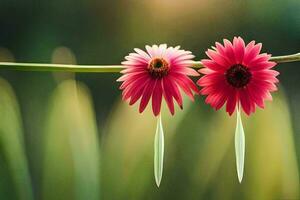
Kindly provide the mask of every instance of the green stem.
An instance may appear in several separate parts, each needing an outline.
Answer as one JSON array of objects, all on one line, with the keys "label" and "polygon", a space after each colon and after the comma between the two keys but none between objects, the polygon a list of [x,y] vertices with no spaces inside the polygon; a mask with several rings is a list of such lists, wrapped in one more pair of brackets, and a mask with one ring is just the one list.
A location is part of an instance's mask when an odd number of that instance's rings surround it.
[{"label": "green stem", "polygon": [[296,53],[296,54],[281,56],[278,56],[272,57],[271,56],[270,61],[273,61],[278,63],[282,63],[291,62],[300,61],[300,53]]},{"label": "green stem", "polygon": [[[123,68],[124,70],[124,66],[120,65],[82,65],[62,64],[58,64],[36,63],[24,63],[4,62],[0,62],[0,69],[14,70],[25,71],[35,71],[58,72],[70,72],[93,73],[115,73],[120,72]],[[270,60],[278,63],[282,63],[300,61],[300,53],[289,55],[271,57]],[[202,63],[200,61],[196,61],[191,64],[192,68],[197,69],[203,67]]]},{"label": "green stem", "polygon": [[56,64],[36,63],[22,63],[4,62],[0,62],[0,69],[14,70],[25,71],[36,71],[57,72],[77,72],[94,73],[92,72],[101,73],[109,73],[120,72],[124,67],[120,65],[82,65],[62,64]]}]

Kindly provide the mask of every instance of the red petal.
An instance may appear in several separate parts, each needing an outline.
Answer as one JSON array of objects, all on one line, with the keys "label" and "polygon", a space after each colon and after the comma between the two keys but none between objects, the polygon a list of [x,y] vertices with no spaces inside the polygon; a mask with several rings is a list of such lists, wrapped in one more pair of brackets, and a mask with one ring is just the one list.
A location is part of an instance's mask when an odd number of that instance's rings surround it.
[{"label": "red petal", "polygon": [[235,89],[231,88],[229,88],[227,100],[226,107],[226,111],[230,114],[228,115],[232,115],[235,109],[237,102],[237,91],[236,93]]},{"label": "red petal", "polygon": [[172,94],[175,99],[180,107],[181,108],[182,108],[183,100],[182,102],[182,97],[177,85],[176,84],[176,83],[171,81],[171,80],[168,79],[170,78],[165,78],[166,84],[168,84],[170,88]]},{"label": "red petal", "polygon": [[161,80],[157,80],[156,85],[153,91],[152,98],[152,109],[155,116],[156,116],[160,113],[162,98],[162,82]]},{"label": "red petal", "polygon": [[147,86],[145,86],[142,96],[142,97],[139,108],[139,112],[142,113],[146,107],[149,101],[155,87],[157,80],[155,79],[150,79],[150,80]]},{"label": "red petal", "polygon": [[249,95],[245,89],[240,89],[239,92],[239,97],[241,105],[244,111],[247,115],[250,115],[251,113],[251,100]]},{"label": "red petal", "polygon": [[248,64],[252,62],[259,54],[261,50],[262,46],[262,45],[263,44],[259,43],[255,45],[250,49],[250,46],[249,49],[245,48],[247,49],[245,53],[245,54],[243,61],[243,65],[244,63],[247,67],[248,65]]},{"label": "red petal", "polygon": [[235,36],[233,43],[233,45],[235,57],[236,62],[241,64],[242,63],[245,51],[245,44],[242,38],[236,38]]},{"label": "red petal", "polygon": [[163,89],[163,94],[169,109],[172,115],[174,115],[174,105],[173,101],[172,92],[170,88],[170,86],[167,80],[168,79],[164,79],[163,77],[162,81]]}]

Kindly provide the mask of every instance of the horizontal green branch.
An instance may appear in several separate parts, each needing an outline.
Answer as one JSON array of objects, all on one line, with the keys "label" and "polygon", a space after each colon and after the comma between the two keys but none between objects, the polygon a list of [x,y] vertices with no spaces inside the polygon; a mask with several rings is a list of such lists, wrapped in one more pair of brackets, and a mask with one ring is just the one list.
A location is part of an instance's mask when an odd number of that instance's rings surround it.
[{"label": "horizontal green branch", "polygon": [[[120,65],[81,65],[63,64],[29,63],[24,63],[4,62],[0,62],[0,69],[14,70],[25,71],[33,71],[56,72],[68,72],[97,73],[111,73],[120,72],[123,68],[124,70],[124,66]],[[289,55],[271,57],[270,61],[273,61],[277,63],[282,63],[300,61],[300,53]],[[202,63],[199,61],[194,61],[196,62],[191,63],[191,67],[197,69],[203,67]]]},{"label": "horizontal green branch", "polygon": [[281,56],[277,56],[273,57],[270,58],[270,61],[273,61],[277,63],[282,63],[291,62],[300,61],[300,53],[296,53],[296,54]]},{"label": "horizontal green branch", "polygon": [[22,63],[4,62],[0,62],[0,69],[14,70],[25,71],[34,71],[55,72],[73,72],[94,73],[92,72],[101,73],[109,73],[120,72],[120,71],[125,68],[121,65],[82,65],[62,64],[57,64],[37,63]]}]

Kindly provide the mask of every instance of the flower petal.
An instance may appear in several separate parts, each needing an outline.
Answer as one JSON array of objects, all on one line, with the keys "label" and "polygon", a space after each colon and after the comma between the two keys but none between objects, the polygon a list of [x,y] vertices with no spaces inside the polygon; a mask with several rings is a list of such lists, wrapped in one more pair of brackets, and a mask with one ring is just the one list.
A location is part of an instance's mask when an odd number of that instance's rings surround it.
[{"label": "flower petal", "polygon": [[240,89],[239,92],[239,97],[241,105],[244,111],[247,115],[250,115],[251,111],[251,102],[250,97],[245,89]]},{"label": "flower petal", "polygon": [[248,64],[254,60],[259,54],[261,50],[262,46],[262,45],[263,44],[259,43],[255,45],[250,49],[246,49],[245,55],[243,61],[243,62],[247,67],[248,65]]},{"label": "flower petal", "polygon": [[173,101],[172,92],[170,88],[171,87],[168,83],[167,79],[163,78],[162,81],[163,91],[163,95],[165,99],[169,109],[172,115],[174,115],[174,105]]},{"label": "flower petal", "polygon": [[[204,53],[206,53],[209,58],[210,58],[219,65],[225,68],[228,68],[230,64],[225,60],[227,59],[223,59],[225,58],[217,52],[210,49],[209,49]],[[204,65],[203,61],[202,62]]]},{"label": "flower petal", "polygon": [[153,91],[152,98],[152,107],[153,113],[156,117],[160,112],[161,108],[162,96],[163,91],[162,90],[162,82],[161,80],[157,80],[155,87]]},{"label": "flower petal", "polygon": [[228,91],[227,101],[226,106],[226,112],[230,113],[228,114],[231,115],[232,115],[238,102],[236,101],[238,100],[237,97],[237,93],[234,88],[230,88]]},{"label": "flower petal", "polygon": [[202,59],[201,61],[204,66],[212,70],[217,71],[223,72],[228,68],[226,67],[225,67],[221,65],[220,65],[213,60],[206,59]]},{"label": "flower petal", "polygon": [[194,96],[192,91],[190,87],[185,82],[182,78],[179,78],[179,76],[170,76],[171,78],[175,80],[178,85],[191,100],[194,101]]},{"label": "flower petal", "polygon": [[142,113],[145,109],[149,101],[155,87],[157,80],[155,79],[151,79],[147,85],[145,87],[143,92],[142,97],[139,108],[139,112]]},{"label": "flower petal", "polygon": [[178,88],[178,87],[175,82],[172,81],[168,78],[170,77],[166,77],[164,80],[167,86],[168,85],[169,87],[171,92],[173,97],[174,97],[181,109],[182,109],[182,103],[183,105],[182,97]]},{"label": "flower petal", "polygon": [[269,62],[271,61],[267,62],[263,62],[257,63],[254,65],[248,67],[252,70],[263,70],[273,68],[275,66],[276,66],[277,63],[273,62]]},{"label": "flower petal", "polygon": [[242,38],[238,37],[238,38],[235,37],[233,41],[233,45],[235,57],[236,62],[241,64],[242,63],[245,51],[245,44]]},{"label": "flower petal", "polygon": [[152,58],[148,55],[150,54],[148,54],[144,51],[138,48],[134,48],[134,51],[138,52],[137,53],[145,58],[145,60],[149,60]]},{"label": "flower petal", "polygon": [[226,56],[230,62],[229,65],[230,66],[234,64],[239,64],[237,63],[236,63],[235,58],[233,46],[231,42],[229,40],[225,39],[222,41],[224,42],[225,52]]}]

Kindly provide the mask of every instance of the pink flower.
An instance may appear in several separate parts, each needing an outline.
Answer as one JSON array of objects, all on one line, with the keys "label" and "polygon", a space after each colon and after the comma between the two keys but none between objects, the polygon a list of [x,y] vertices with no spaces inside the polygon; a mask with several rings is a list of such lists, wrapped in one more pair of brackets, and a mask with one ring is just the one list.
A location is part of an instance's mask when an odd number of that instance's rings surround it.
[{"label": "pink flower", "polygon": [[131,53],[125,57],[126,61],[122,62],[126,69],[122,70],[123,75],[117,80],[123,82],[120,88],[122,91],[123,100],[129,100],[129,104],[132,105],[140,99],[139,113],[142,113],[146,107],[151,97],[152,100],[152,109],[155,116],[156,116],[160,113],[162,98],[163,96],[172,115],[174,114],[174,108],[173,97],[176,101],[182,110],[182,103],[183,105],[180,89],[186,93],[192,101],[194,99],[193,95],[198,92],[197,86],[193,82],[188,76],[199,76],[198,72],[190,68],[192,62],[193,56],[190,51],[180,50],[180,46],[174,47],[169,47],[165,44],[158,45],[146,46],[146,52],[135,47],[135,53]]},{"label": "pink flower", "polygon": [[215,50],[208,49],[206,53],[210,59],[203,59],[201,62],[205,67],[198,71],[204,74],[206,74],[198,80],[197,84],[203,87],[200,92],[203,95],[207,95],[206,102],[218,111],[226,102],[226,110],[231,116],[234,111],[239,102],[247,116],[255,112],[256,105],[264,109],[264,100],[272,100],[272,97],[270,93],[277,90],[275,83],[279,82],[276,76],[280,73],[272,69],[277,63],[269,61],[271,55],[266,53],[260,54],[262,43],[255,44],[255,41],[251,41],[246,47],[242,37],[234,37],[233,44],[224,38],[224,46],[217,42],[215,47],[212,48]]}]

